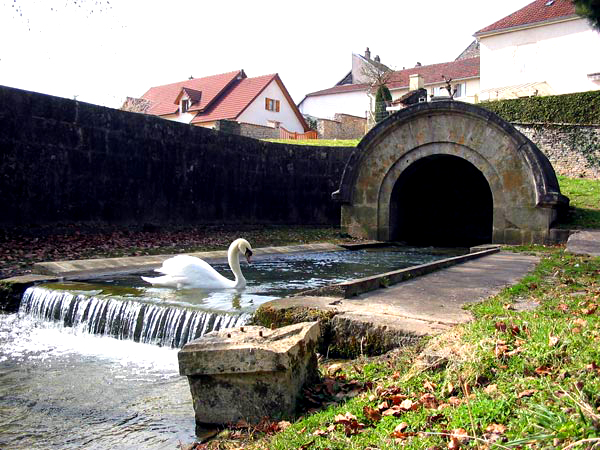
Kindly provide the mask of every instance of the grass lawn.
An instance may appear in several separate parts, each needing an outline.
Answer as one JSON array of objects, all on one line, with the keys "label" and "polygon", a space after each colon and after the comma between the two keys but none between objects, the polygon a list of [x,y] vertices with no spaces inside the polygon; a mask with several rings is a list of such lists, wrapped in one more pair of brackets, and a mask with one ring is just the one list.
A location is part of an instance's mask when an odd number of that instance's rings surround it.
[{"label": "grass lawn", "polygon": [[578,179],[569,178],[562,176],[558,176],[559,183],[562,193],[570,198],[570,212],[568,220],[560,227],[567,228],[595,228],[600,229],[600,180]]},{"label": "grass lawn", "polygon": [[312,140],[299,140],[277,139],[266,139],[267,142],[283,143],[295,145],[322,146],[334,146],[351,147],[355,147],[361,139],[349,140],[320,140],[316,139]]},{"label": "grass lawn", "polygon": [[[217,438],[197,448],[316,449],[376,449],[541,448],[583,449],[600,447],[600,259],[566,254],[563,247],[529,246],[514,250],[539,254],[541,261],[534,272],[496,296],[470,308],[476,320],[441,335],[425,339],[418,346],[396,350],[383,356],[349,361],[321,361],[322,383],[305,392],[306,410],[294,422],[265,421],[257,427],[239,426],[224,431]],[[562,193],[571,198],[570,228],[600,228],[600,181],[559,178]]]}]

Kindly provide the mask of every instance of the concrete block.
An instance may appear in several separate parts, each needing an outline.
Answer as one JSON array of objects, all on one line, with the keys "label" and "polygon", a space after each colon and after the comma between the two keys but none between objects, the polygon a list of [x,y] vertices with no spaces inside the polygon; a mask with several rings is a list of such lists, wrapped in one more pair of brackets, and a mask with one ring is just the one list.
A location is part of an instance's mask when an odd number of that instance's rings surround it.
[{"label": "concrete block", "polygon": [[504,230],[504,239],[503,243],[511,245],[523,245],[522,229],[508,228]]},{"label": "concrete block", "polygon": [[264,417],[289,417],[294,414],[298,397],[304,384],[318,379],[317,362],[315,350],[320,331],[318,322],[305,322],[273,330],[256,326],[251,326],[222,330],[210,333],[185,345],[178,354],[180,374],[188,377],[192,395],[197,425],[234,423],[242,419],[250,423],[257,423]]}]

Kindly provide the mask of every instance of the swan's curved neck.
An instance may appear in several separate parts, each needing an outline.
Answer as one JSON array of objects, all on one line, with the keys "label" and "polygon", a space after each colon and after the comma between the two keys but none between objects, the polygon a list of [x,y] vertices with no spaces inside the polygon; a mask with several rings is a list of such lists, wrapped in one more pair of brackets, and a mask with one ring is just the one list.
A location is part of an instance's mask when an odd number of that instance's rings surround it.
[{"label": "swan's curved neck", "polygon": [[240,265],[239,257],[240,253],[237,247],[237,243],[235,240],[230,246],[228,250],[228,262],[231,269],[235,277],[235,288],[242,288],[246,286],[246,280],[242,273]]}]

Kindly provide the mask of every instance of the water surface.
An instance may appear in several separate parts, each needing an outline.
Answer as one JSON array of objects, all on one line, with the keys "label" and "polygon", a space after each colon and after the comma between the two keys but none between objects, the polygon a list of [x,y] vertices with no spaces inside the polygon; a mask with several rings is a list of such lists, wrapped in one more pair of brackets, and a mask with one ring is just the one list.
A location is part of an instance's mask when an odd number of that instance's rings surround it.
[{"label": "water surface", "polygon": [[[189,443],[194,440],[194,415],[187,379],[178,375],[177,348],[195,336],[211,330],[243,323],[260,304],[272,299],[329,284],[420,264],[452,255],[430,249],[393,249],[281,255],[258,258],[251,265],[241,264],[249,285],[243,290],[208,291],[199,289],[181,290],[153,287],[142,281],[139,274],[35,287],[18,314],[0,314],[0,449],[41,448],[145,449],[176,448],[179,442]],[[225,263],[214,266],[226,276],[231,276]]]},{"label": "water surface", "polygon": [[[445,250],[430,248],[398,247],[386,247],[363,250],[264,256],[257,258],[250,264],[242,263],[242,271],[247,281],[246,288],[239,291],[232,289],[218,290],[157,288],[141,280],[140,275],[157,276],[156,272],[149,272],[145,274],[133,274],[89,280],[86,289],[101,291],[106,294],[119,295],[121,290],[127,290],[125,295],[137,297],[142,301],[156,301],[164,305],[175,305],[200,308],[204,310],[249,313],[253,312],[260,304],[273,299],[332,284],[400,269],[464,253],[459,249]],[[211,264],[214,268],[227,278],[234,279],[227,264]],[[82,289],[86,285],[78,284],[77,288]]]},{"label": "water surface", "polygon": [[147,449],[175,449],[179,442],[194,442],[194,419],[192,402],[186,378],[178,376],[177,349],[168,348],[82,333],[76,329],[59,326],[51,322],[9,314],[0,314],[0,449],[40,448]]}]

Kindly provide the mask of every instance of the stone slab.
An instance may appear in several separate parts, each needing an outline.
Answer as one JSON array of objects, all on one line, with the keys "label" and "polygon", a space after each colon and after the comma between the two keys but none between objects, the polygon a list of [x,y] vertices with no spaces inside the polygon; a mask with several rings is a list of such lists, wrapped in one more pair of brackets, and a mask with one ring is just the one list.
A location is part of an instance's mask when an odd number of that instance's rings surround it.
[{"label": "stone slab", "polygon": [[585,231],[578,231],[569,236],[566,249],[568,253],[581,254],[592,256],[600,256],[600,230],[589,230]]},{"label": "stone slab", "polygon": [[316,347],[319,334],[318,322],[305,322],[273,330],[262,327],[243,327],[211,333],[188,344],[179,353],[180,373],[187,376],[192,396],[197,427],[207,424],[226,424],[244,420],[250,423],[257,423],[264,417],[292,417],[303,386],[318,379],[318,369]]},{"label": "stone slab", "polygon": [[[365,336],[379,326],[383,340],[387,340],[390,348],[401,341],[438,333],[452,326],[469,321],[472,317],[470,313],[463,309],[465,305],[479,302],[499,292],[504,288],[517,282],[526,274],[535,268],[540,258],[530,255],[502,251],[459,264],[383,289],[362,294],[350,299],[331,297],[317,297],[313,296],[284,298],[265,303],[260,307],[281,310],[299,308],[309,308],[336,313],[332,322],[333,334],[345,339],[353,335],[358,339],[357,330],[363,330]],[[333,345],[343,345],[342,341]],[[335,327],[342,327],[336,332]]]},{"label": "stone slab", "polygon": [[330,285],[316,289],[297,294],[295,295],[320,295],[349,298],[371,291],[403,282],[409,279],[421,276],[457,264],[491,254],[496,253],[501,249],[497,246],[478,250],[467,254],[454,257],[441,259],[428,263],[357,279]]},{"label": "stone slab", "polygon": [[211,332],[200,338],[186,344],[178,353],[180,375],[205,375],[235,373],[273,372],[292,369],[293,362],[303,350],[305,341],[317,341],[319,334],[319,327],[317,322],[297,324],[272,330],[259,326],[248,326]]}]

